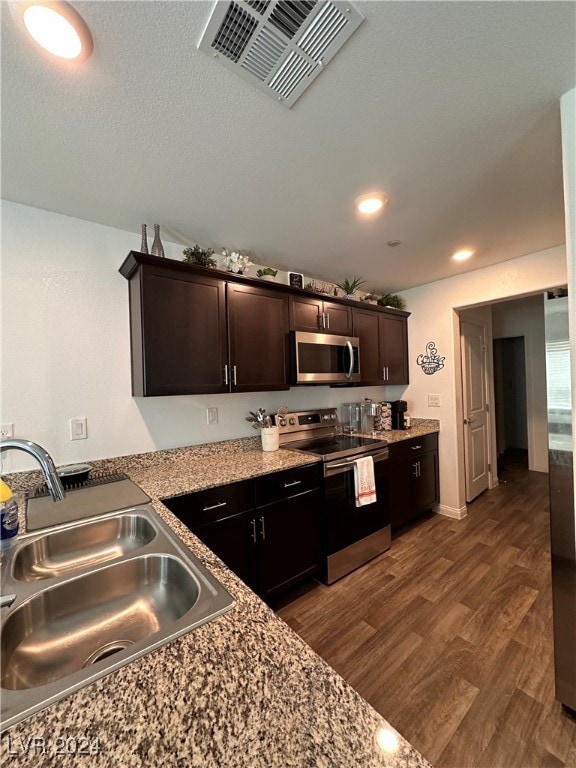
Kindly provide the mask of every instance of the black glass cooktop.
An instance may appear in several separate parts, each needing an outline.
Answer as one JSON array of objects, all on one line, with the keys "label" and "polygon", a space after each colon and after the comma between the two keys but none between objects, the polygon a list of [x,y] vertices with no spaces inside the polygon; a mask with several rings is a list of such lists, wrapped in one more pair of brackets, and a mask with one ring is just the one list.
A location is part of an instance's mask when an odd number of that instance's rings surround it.
[{"label": "black glass cooktop", "polygon": [[382,448],[388,445],[386,441],[367,437],[344,435],[333,436],[297,441],[282,445],[283,448],[301,451],[322,456],[325,460],[352,455],[364,453],[369,453],[378,448]]}]

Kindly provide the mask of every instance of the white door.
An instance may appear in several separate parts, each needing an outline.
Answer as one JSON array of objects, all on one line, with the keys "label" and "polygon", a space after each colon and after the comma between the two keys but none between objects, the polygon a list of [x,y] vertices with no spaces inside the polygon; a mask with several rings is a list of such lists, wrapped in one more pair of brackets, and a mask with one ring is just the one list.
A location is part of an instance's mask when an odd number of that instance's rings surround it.
[{"label": "white door", "polygon": [[464,427],[464,438],[466,481],[466,500],[469,502],[489,487],[489,443],[487,409],[487,385],[486,374],[487,332],[485,326],[463,321],[460,325],[463,389]]}]

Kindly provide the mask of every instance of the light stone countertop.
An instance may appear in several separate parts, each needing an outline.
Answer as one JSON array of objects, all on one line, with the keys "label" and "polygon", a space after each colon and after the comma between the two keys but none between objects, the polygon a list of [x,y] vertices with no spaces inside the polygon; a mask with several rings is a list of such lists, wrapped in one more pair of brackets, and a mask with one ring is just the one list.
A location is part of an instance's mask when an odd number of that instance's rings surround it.
[{"label": "light stone countertop", "polygon": [[[317,461],[308,455],[283,450],[263,454],[257,437],[91,462],[95,470],[124,471],[149,495],[157,512],[234,597],[236,604],[228,613],[63,699],[2,734],[2,757],[5,765],[78,766],[83,760],[95,767],[169,766],[217,768],[426,768],[428,762],[209,550],[161,503],[160,499]],[[57,748],[73,737],[86,740],[91,755],[56,754]],[[21,492],[38,481],[39,473],[27,472],[5,477],[10,487]],[[415,427],[397,435],[399,440],[438,431],[438,422],[431,422],[416,434]],[[45,740],[30,743],[30,737]],[[390,441],[394,432],[383,436]]]}]

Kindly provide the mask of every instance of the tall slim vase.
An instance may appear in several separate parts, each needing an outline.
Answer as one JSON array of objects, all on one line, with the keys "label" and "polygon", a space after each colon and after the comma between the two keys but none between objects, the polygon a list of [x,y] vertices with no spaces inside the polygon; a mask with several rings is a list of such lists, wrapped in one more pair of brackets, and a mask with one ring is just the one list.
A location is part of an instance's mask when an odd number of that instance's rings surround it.
[{"label": "tall slim vase", "polygon": [[151,251],[152,255],[164,258],[165,256],[164,249],[160,237],[160,227],[157,223],[154,226],[154,239],[152,245]]},{"label": "tall slim vase", "polygon": [[147,225],[142,223],[141,228],[142,234],[140,252],[145,254],[149,253],[148,249],[147,234]]}]

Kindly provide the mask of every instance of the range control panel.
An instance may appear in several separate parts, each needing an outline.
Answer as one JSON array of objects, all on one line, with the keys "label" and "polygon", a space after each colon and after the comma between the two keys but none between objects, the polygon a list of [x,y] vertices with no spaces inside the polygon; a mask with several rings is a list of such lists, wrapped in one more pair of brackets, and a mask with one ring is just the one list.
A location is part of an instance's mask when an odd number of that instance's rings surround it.
[{"label": "range control panel", "polygon": [[310,435],[335,433],[338,431],[339,423],[338,413],[336,408],[329,408],[327,409],[320,409],[297,412],[279,413],[274,416],[274,422],[279,427],[280,437],[287,436],[298,436],[299,439],[304,439]]}]

